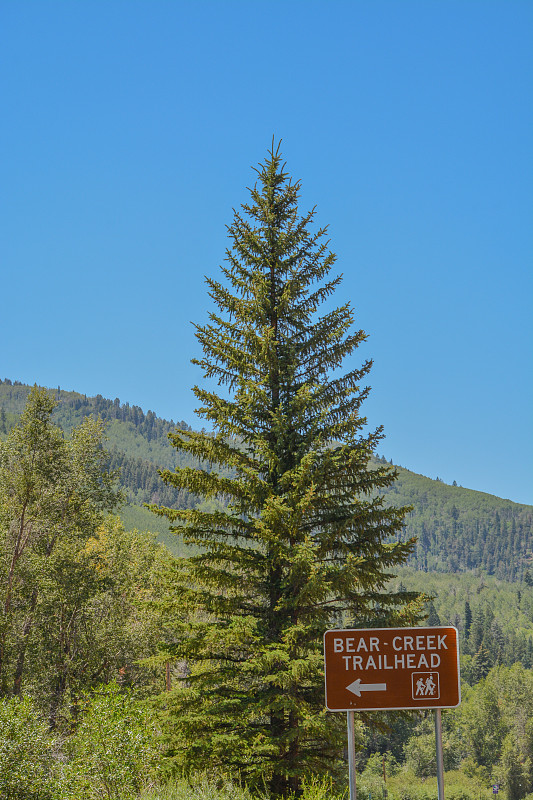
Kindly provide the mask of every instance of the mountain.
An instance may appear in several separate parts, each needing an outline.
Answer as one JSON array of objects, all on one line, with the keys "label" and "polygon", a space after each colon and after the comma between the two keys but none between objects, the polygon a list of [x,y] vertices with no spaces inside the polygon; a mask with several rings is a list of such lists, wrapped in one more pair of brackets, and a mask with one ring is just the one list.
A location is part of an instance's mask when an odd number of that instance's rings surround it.
[{"label": "mountain", "polygon": [[533,562],[533,506],[516,503],[484,493],[446,484],[415,473],[397,466],[398,480],[385,493],[386,500],[395,505],[413,505],[413,510],[407,518],[405,534],[417,538],[416,549],[408,564],[420,570],[451,573],[481,570],[500,579],[510,581],[522,581]]},{"label": "mountain", "polygon": [[[533,563],[533,506],[514,503],[494,496],[433,480],[397,466],[398,480],[385,493],[385,502],[396,505],[413,505],[413,510],[407,518],[404,536],[417,538],[416,549],[408,566],[425,572],[464,573],[482,570],[484,574],[506,581],[523,581]],[[74,392],[65,392],[58,387],[54,392],[59,404],[54,419],[67,435],[86,415],[99,415],[106,422],[107,444],[110,455],[110,468],[120,470],[120,481],[126,493],[128,503],[121,512],[126,526],[155,532],[175,554],[183,553],[183,545],[169,532],[167,522],[142,507],[142,503],[151,502],[172,507],[193,507],[199,500],[188,493],[165,486],[159,478],[158,468],[173,468],[187,463],[168,443],[168,433],[175,428],[190,429],[186,422],[160,419],[153,411],[144,412],[139,406],[98,396],[90,397]],[[5,436],[24,407],[30,386],[6,379],[0,382],[0,438]],[[383,463],[387,460],[382,457],[375,460]]]}]

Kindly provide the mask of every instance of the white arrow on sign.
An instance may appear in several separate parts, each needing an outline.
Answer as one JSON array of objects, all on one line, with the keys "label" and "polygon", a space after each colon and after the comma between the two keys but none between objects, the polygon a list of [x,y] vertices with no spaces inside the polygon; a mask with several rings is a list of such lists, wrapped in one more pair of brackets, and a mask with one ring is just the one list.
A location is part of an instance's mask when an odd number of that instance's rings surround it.
[{"label": "white arrow on sign", "polygon": [[360,698],[362,691],[386,691],[387,687],[387,683],[371,684],[365,684],[361,683],[361,679],[357,679],[347,687],[346,686],[347,690],[353,693]]}]

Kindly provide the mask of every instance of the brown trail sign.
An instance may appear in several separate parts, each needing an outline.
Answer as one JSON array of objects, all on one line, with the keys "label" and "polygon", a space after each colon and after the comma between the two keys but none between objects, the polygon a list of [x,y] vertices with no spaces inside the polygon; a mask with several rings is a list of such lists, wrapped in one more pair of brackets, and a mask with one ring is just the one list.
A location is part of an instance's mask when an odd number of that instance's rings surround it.
[{"label": "brown trail sign", "polygon": [[329,630],[324,636],[326,708],[331,711],[384,710],[433,708],[437,709],[458,706],[460,701],[458,630],[451,626],[418,628]]}]

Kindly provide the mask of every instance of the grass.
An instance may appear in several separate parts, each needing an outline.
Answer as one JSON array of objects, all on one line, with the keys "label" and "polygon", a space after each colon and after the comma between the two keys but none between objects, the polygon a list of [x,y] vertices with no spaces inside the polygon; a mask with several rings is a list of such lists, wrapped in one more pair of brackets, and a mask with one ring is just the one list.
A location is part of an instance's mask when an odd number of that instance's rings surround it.
[{"label": "grass", "polygon": [[[156,790],[143,794],[140,800],[268,800],[268,793],[261,793],[252,795],[246,788],[242,788],[228,780],[211,780],[205,776],[200,776],[190,781],[184,778],[175,780],[162,789]],[[304,786],[304,792],[301,800],[342,800],[346,799],[346,793],[336,794],[332,789],[329,781],[312,780]]]},{"label": "grass", "polygon": [[191,783],[185,779],[180,779],[169,784],[165,788],[142,795],[141,800],[252,800],[251,796],[248,791],[229,782],[216,781],[216,785],[203,776]]}]

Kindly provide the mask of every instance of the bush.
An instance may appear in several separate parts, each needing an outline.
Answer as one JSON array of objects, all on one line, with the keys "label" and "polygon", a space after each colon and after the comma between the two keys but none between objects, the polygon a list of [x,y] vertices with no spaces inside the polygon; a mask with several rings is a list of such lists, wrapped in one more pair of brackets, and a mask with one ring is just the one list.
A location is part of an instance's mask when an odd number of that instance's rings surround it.
[{"label": "bush", "polygon": [[62,797],[66,800],[96,800],[104,797],[108,800],[134,800],[142,790],[153,786],[156,778],[156,762],[159,755],[156,730],[144,706],[134,699],[130,691],[121,692],[117,684],[111,684],[82,699],[81,720],[74,734],[68,743],[69,762],[64,767],[62,781]]},{"label": "bush", "polygon": [[[437,778],[417,778],[410,770],[400,770],[387,784],[389,800],[434,800],[437,796]],[[493,800],[492,788],[484,783],[468,776],[460,770],[445,771],[444,780],[446,800]],[[383,795],[372,795],[376,798]]]},{"label": "bush", "polygon": [[370,755],[366,762],[364,769],[363,774],[373,775],[382,777],[384,765],[385,763],[385,773],[388,778],[397,774],[400,768],[400,765],[394,756],[389,752],[384,755],[378,752]]},{"label": "bush", "polygon": [[27,698],[11,698],[0,700],[0,797],[4,800],[47,800],[53,797],[55,784],[53,773],[53,760],[52,751],[55,742],[50,736],[46,725],[39,717],[31,701]]},{"label": "bush", "polygon": [[303,788],[302,800],[338,800],[342,800],[346,793],[340,795],[335,792],[334,793],[332,779],[324,778],[311,778],[311,779],[303,781],[302,790]]}]

